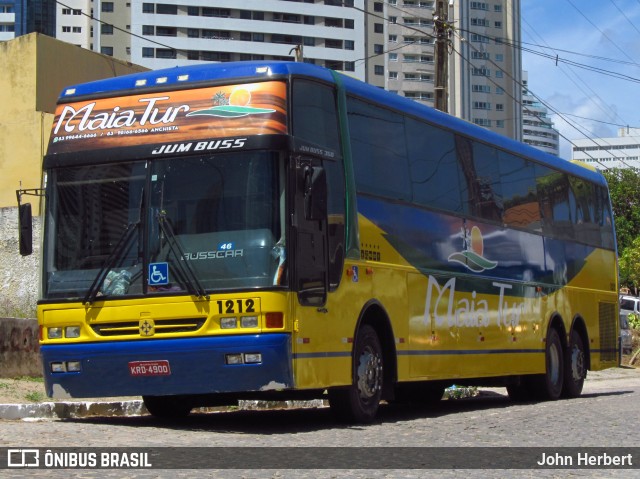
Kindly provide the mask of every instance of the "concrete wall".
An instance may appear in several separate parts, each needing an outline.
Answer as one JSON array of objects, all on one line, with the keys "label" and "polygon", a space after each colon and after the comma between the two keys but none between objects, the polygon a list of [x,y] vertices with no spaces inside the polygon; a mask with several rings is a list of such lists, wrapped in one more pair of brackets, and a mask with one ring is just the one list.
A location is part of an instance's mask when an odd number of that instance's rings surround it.
[{"label": "concrete wall", "polygon": [[39,331],[36,319],[24,319],[6,318],[0,317],[0,378],[14,378],[22,376],[28,376],[37,377],[42,376],[42,364],[39,355]]},{"label": "concrete wall", "polygon": [[18,235],[18,211],[17,207],[0,208],[0,317],[36,318],[36,306],[39,290],[41,219],[34,216],[33,220],[34,236],[33,245],[34,251],[32,255],[23,257],[19,254]]}]

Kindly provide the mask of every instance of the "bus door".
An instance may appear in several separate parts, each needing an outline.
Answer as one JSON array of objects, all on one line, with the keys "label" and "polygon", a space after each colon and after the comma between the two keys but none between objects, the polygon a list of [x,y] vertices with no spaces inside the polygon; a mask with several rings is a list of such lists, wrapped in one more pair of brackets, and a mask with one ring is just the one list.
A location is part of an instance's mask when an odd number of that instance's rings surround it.
[{"label": "bus door", "polygon": [[302,157],[297,157],[295,164],[295,189],[293,223],[295,233],[294,246],[294,287],[298,294],[299,303],[304,306],[323,306],[327,300],[328,278],[327,239],[327,184],[326,175],[321,160]]}]

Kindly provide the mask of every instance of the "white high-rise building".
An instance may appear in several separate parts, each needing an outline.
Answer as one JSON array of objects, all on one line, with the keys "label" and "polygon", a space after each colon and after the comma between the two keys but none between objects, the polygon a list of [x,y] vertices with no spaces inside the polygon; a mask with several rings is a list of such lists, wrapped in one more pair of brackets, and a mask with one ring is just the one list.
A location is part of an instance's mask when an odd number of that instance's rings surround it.
[{"label": "white high-rise building", "polygon": [[617,137],[607,138],[589,138],[572,140],[572,160],[580,161],[591,165],[598,169],[621,168],[640,168],[640,128],[619,128]]},{"label": "white high-rise building", "polygon": [[0,1],[0,41],[5,41],[13,39],[15,36],[15,10],[14,6],[12,2],[8,2],[8,3]]},{"label": "white high-rise building", "polygon": [[467,0],[450,0],[449,22],[453,22],[454,29],[449,75],[449,113],[519,141],[522,140],[521,76],[522,72],[520,45],[521,37],[521,19],[520,0],[471,1]]},{"label": "white high-rise building", "polygon": [[523,127],[523,142],[555,156],[559,156],[559,133],[554,127],[553,121],[548,116],[548,109],[538,101],[530,92],[528,88],[528,75],[525,70],[522,77],[523,91],[522,89]]},{"label": "white high-rise building", "polygon": [[86,49],[92,49],[92,31],[93,25],[91,19],[91,15],[93,15],[93,4],[96,3],[91,0],[67,0],[56,4],[56,36],[59,40],[79,46]]},{"label": "white high-rise building", "polygon": [[[66,27],[63,33],[70,35],[60,39],[153,69],[207,62],[294,59],[296,46],[301,45],[305,61],[341,71],[365,81],[365,0],[243,0],[165,0],[158,2],[135,0],[129,2],[90,0],[70,0],[64,3],[71,7],[71,15],[58,14],[59,27]],[[82,14],[85,23],[81,26],[70,22],[76,8],[93,15],[94,20]],[[88,34],[83,38],[71,36],[73,33]]]}]

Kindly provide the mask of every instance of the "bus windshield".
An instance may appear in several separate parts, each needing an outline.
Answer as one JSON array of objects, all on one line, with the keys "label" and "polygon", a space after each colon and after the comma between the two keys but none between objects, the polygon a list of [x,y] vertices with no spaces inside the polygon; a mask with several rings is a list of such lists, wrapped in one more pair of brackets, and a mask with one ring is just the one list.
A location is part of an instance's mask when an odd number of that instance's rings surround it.
[{"label": "bus windshield", "polygon": [[256,288],[283,284],[285,251],[284,222],[284,178],[283,161],[277,153],[262,151],[163,159],[153,162],[140,162],[90,167],[59,168],[52,171],[49,180],[48,242],[45,246],[45,298],[91,298],[169,293],[197,293],[214,290]]}]

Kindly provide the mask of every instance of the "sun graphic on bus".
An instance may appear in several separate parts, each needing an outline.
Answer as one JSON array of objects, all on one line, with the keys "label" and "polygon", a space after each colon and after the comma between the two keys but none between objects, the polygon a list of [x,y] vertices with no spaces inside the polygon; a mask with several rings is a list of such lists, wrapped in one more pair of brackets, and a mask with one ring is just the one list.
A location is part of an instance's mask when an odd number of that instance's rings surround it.
[{"label": "sun graphic on bus", "polygon": [[470,270],[476,272],[481,272],[488,269],[492,269],[496,267],[498,262],[489,260],[484,257],[484,241],[481,230],[477,226],[473,226],[470,232],[466,227],[462,227],[462,234],[464,247],[463,251],[454,253],[449,256],[448,260],[452,262],[456,262],[461,264]]},{"label": "sun graphic on bus", "polygon": [[272,113],[276,111],[273,109],[261,108],[257,108],[249,106],[252,98],[251,93],[247,88],[237,87],[227,96],[224,92],[220,91],[213,96],[214,107],[210,108],[191,112],[185,116],[209,116],[235,118],[250,115]]}]

